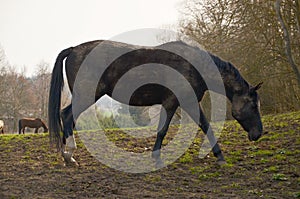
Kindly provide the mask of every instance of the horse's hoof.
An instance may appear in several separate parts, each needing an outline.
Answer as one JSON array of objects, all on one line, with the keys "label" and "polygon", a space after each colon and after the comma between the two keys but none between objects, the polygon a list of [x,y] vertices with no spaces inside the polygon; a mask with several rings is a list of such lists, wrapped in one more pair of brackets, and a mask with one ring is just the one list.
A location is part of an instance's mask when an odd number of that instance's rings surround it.
[{"label": "horse's hoof", "polygon": [[68,167],[79,167],[79,164],[75,161],[71,161],[69,162],[65,162],[65,166]]},{"label": "horse's hoof", "polygon": [[221,166],[226,164],[228,163],[224,160],[218,160],[217,163],[220,167]]},{"label": "horse's hoof", "polygon": [[155,150],[157,151],[153,151],[152,154],[152,158],[154,158],[156,160],[160,159],[160,150]]},{"label": "horse's hoof", "polygon": [[69,159],[64,158],[65,166],[72,167],[78,167],[79,165],[76,160],[72,157]]},{"label": "horse's hoof", "polygon": [[62,153],[65,164],[65,166],[79,166],[75,159],[73,158],[71,153],[65,152]]},{"label": "horse's hoof", "polygon": [[164,167],[165,165],[163,161],[159,158],[160,159],[156,159],[155,166],[156,169],[159,169]]}]

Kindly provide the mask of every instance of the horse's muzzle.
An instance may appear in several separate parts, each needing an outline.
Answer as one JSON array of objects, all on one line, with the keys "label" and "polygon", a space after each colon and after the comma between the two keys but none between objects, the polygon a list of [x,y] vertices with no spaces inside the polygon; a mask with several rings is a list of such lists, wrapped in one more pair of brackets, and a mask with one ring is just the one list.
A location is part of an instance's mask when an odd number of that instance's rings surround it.
[{"label": "horse's muzzle", "polygon": [[256,132],[257,133],[251,132],[249,132],[248,135],[249,140],[252,141],[256,141],[261,137],[262,133]]}]

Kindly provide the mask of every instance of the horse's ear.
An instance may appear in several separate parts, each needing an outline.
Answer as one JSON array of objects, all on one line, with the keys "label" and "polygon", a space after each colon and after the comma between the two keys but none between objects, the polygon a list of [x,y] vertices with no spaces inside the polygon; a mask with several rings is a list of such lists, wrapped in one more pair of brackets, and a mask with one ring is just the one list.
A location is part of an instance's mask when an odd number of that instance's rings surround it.
[{"label": "horse's ear", "polygon": [[261,87],[263,83],[264,82],[261,82],[259,83],[255,86],[251,88],[251,91],[256,91],[261,88]]},{"label": "horse's ear", "polygon": [[256,90],[260,89],[263,83],[264,82],[261,82],[257,84],[254,88]]}]

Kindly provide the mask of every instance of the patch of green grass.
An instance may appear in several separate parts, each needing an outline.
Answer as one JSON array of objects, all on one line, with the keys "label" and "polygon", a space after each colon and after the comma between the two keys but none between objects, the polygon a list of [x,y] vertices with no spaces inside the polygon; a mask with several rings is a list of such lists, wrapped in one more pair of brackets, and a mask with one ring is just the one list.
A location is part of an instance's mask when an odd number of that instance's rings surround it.
[{"label": "patch of green grass", "polygon": [[232,151],[228,154],[235,156],[241,156],[242,152],[242,150],[234,150],[236,151]]},{"label": "patch of green grass", "polygon": [[210,167],[207,166],[198,166],[194,167],[191,167],[190,170],[192,174],[195,174],[204,173],[205,171],[206,170]]},{"label": "patch of green grass", "polygon": [[277,155],[273,156],[273,159],[277,161],[284,161],[288,158],[283,154],[275,154]]},{"label": "patch of green grass", "polygon": [[14,134],[4,134],[6,135],[1,135],[0,137],[1,143],[5,142],[8,143],[6,142],[16,141],[23,140],[23,136],[22,135]]},{"label": "patch of green grass", "polygon": [[227,140],[223,141],[224,146],[225,145],[230,145],[228,146],[233,145],[235,144],[233,142],[229,140]]},{"label": "patch of green grass", "polygon": [[278,166],[271,166],[269,167],[264,169],[263,172],[276,172],[280,169],[279,168]]},{"label": "patch of green grass", "polygon": [[227,164],[228,162],[231,166],[232,165],[238,162],[243,160],[244,159],[243,154],[242,156],[243,151],[238,149],[238,150],[233,151],[229,152],[229,155],[227,156],[226,157]]},{"label": "patch of green grass", "polygon": [[211,178],[215,179],[221,176],[220,172],[216,172],[212,173],[204,173],[199,175],[199,180],[200,180],[213,179]]},{"label": "patch of green grass", "polygon": [[192,163],[193,162],[193,158],[191,154],[187,152],[182,156],[180,157],[179,162],[182,163]]},{"label": "patch of green grass", "polygon": [[286,181],[289,179],[284,175],[286,174],[279,173],[275,173],[277,174],[273,174],[272,179],[278,181]]},{"label": "patch of green grass", "polygon": [[259,150],[259,147],[257,145],[256,146],[254,142],[253,145],[247,146],[246,149],[251,151],[255,151]]},{"label": "patch of green grass", "polygon": [[227,163],[220,166],[222,168],[227,169],[225,168],[230,168],[234,167],[234,164],[228,163],[227,161]]},{"label": "patch of green grass", "polygon": [[287,127],[290,125],[288,123],[283,121],[279,121],[279,122],[272,124],[276,127],[280,127],[281,128]]},{"label": "patch of green grass", "polygon": [[264,150],[260,149],[262,150],[258,150],[252,153],[252,155],[257,156],[273,156],[274,152],[271,150]]},{"label": "patch of green grass", "polygon": [[261,158],[260,161],[260,162],[264,164],[264,163],[268,163],[270,160],[265,158]]},{"label": "patch of green grass", "polygon": [[284,138],[284,134],[283,133],[273,132],[269,132],[268,134],[261,137],[258,141],[258,143],[267,141],[271,141],[280,140],[283,136]]}]

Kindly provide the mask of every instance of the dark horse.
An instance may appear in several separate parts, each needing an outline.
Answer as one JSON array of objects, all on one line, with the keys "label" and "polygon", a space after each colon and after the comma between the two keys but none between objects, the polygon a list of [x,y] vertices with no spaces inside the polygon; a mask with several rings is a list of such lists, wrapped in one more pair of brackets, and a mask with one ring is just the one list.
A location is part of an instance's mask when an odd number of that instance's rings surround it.
[{"label": "dark horse", "polygon": [[43,126],[44,132],[48,132],[48,128],[44,122],[39,118],[24,118],[19,120],[19,134],[23,133],[24,135],[25,133],[25,128],[27,127],[31,128],[35,128],[35,133],[38,133],[38,129]]},{"label": "dark horse", "polygon": [[[122,98],[123,96],[114,97],[113,92],[117,83],[125,73],[138,66],[149,63],[160,63],[168,66],[182,74],[192,87],[197,99],[197,109],[186,107],[184,109],[199,126],[208,137],[211,144],[214,155],[217,159],[218,163],[224,163],[225,161],[220,148],[198,102],[200,102],[206,90],[211,90],[215,92],[220,93],[218,89],[208,88],[203,76],[205,75],[206,79],[213,82],[213,76],[209,76],[209,74],[200,75],[193,65],[180,56],[169,52],[162,47],[170,45],[180,48],[190,49],[196,52],[201,51],[198,47],[190,46],[180,41],[167,43],[156,47],[139,47],[132,45],[110,41],[99,41],[101,40],[84,43],[75,47],[71,47],[64,50],[59,54],[56,60],[52,75],[48,108],[50,139],[61,151],[66,162],[76,162],[72,156],[76,146],[73,134],[73,129],[80,114],[96,101],[106,94],[121,102],[134,106],[150,106],[156,104],[161,104],[165,111],[161,112],[156,141],[153,148],[152,156],[157,160],[160,158],[160,150],[171,120],[177,108],[182,106],[176,96],[170,89],[155,83],[146,84],[138,88],[130,98],[129,102]],[[207,53],[218,69],[226,96],[232,104],[232,115],[248,133],[248,137],[250,141],[255,141],[259,139],[262,134],[263,128],[260,115],[259,98],[257,91],[260,87],[261,83],[256,86],[252,86],[242,77],[237,69],[230,63],[222,60],[216,56]],[[61,97],[61,91],[63,87],[63,62],[66,57],[65,67],[68,84],[73,96],[72,103],[65,108],[60,113]],[[84,77],[78,82],[76,78],[80,71],[82,65],[87,66],[93,65],[95,71],[104,71],[102,76],[92,73]],[[111,62],[108,67],[102,65],[102,61],[112,54],[110,53],[118,50],[124,53]],[[129,85],[137,83],[133,81],[118,86],[120,90],[125,90]],[[178,88],[183,95],[187,102],[190,97],[184,89]],[[153,69],[151,76],[160,75],[162,71]],[[173,78],[168,76],[168,73],[163,73],[163,79],[167,81]],[[137,79],[143,76],[149,75],[141,72],[134,75]],[[90,55],[95,57],[93,61],[84,61]],[[92,52],[100,46],[98,50],[102,51],[102,55]],[[92,92],[93,100],[87,98],[88,92]],[[97,76],[98,82],[93,81],[93,76]],[[74,100],[81,105],[78,107],[74,105]],[[79,88],[75,88],[76,80]],[[195,117],[200,112],[201,117]],[[76,115],[72,110],[77,109]],[[63,133],[63,137],[61,139],[61,129]],[[88,73],[88,69],[83,74]],[[90,89],[95,85],[95,89]]]}]

